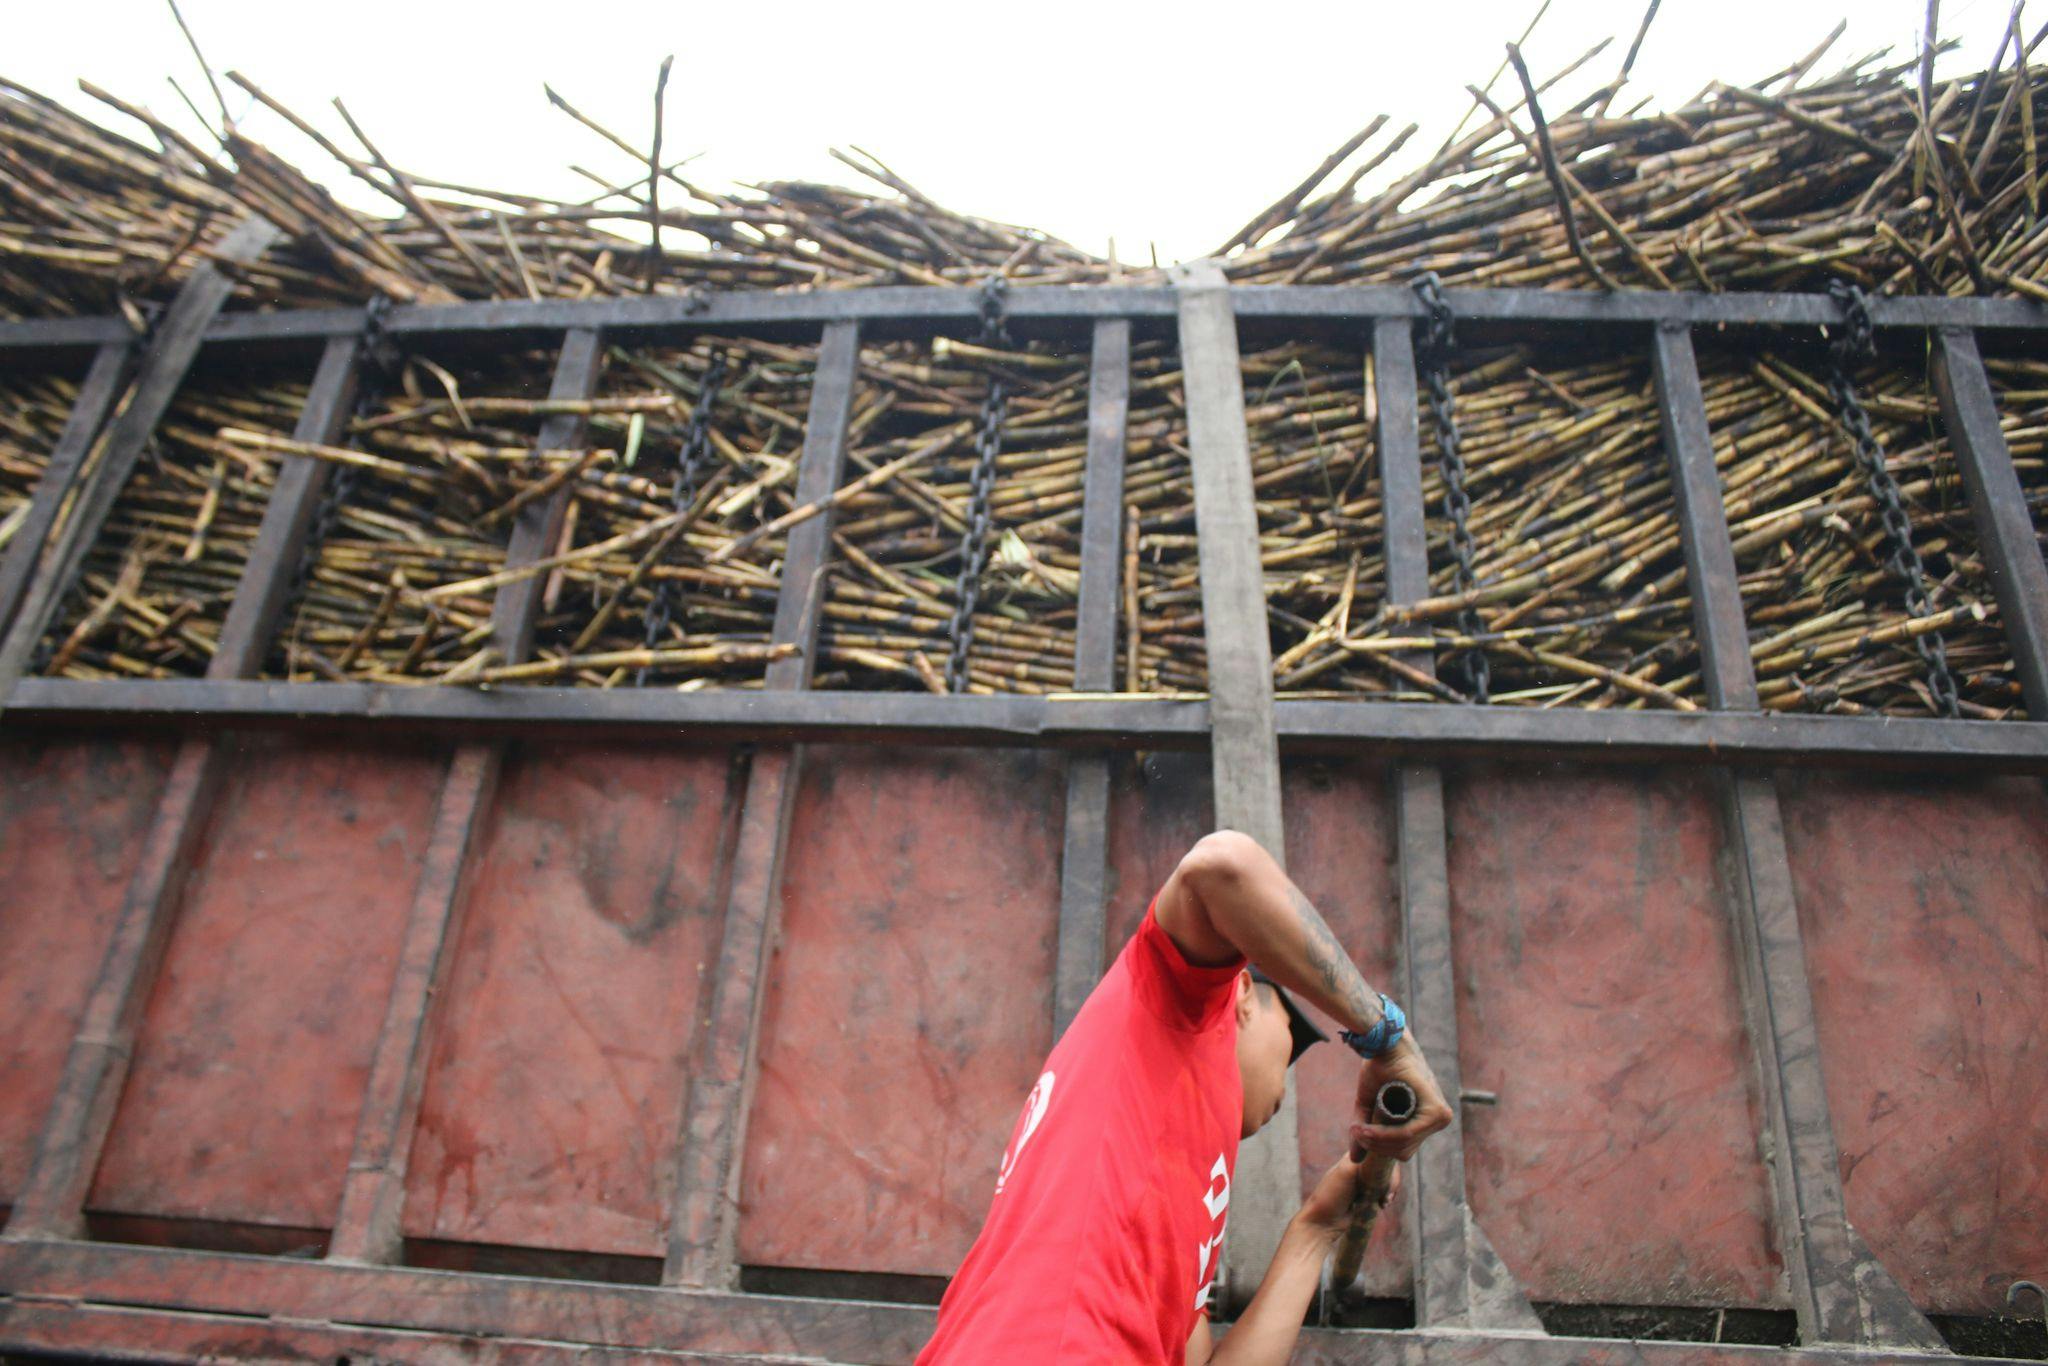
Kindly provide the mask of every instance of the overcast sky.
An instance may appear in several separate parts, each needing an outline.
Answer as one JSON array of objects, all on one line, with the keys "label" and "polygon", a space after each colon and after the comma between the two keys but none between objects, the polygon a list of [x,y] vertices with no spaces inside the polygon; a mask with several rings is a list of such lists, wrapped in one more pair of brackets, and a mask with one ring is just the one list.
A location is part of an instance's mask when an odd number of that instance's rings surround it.
[{"label": "overcast sky", "polygon": [[[653,77],[663,54],[677,57],[668,93],[664,157],[704,153],[686,174],[712,185],[775,179],[858,180],[825,150],[857,143],[948,207],[1038,227],[1100,254],[1113,236],[1124,261],[1187,259],[1209,251],[1376,113],[1423,127],[1379,178],[1408,169],[1434,149],[1471,103],[1462,87],[1488,79],[1541,0],[1212,6],[1058,2],[988,5],[658,3],[466,4],[381,0],[318,5],[288,0],[181,0],[182,9],[215,71],[239,70],[354,150],[329,101],[337,95],[395,164],[422,175],[580,200],[595,189],[571,164],[618,182],[634,175],[632,160],[547,104],[543,81],[640,147],[651,134]],[[1925,0],[1664,0],[1618,110],[1645,96],[1675,107],[1711,80],[1753,81],[1803,56],[1846,14],[1850,24],[1821,69],[1888,45],[1901,60],[1917,52]],[[75,0],[70,5],[11,5],[0,73],[135,132],[134,126],[77,91],[82,76],[197,132],[168,77],[211,114],[213,98],[164,0]],[[1616,41],[1544,104],[1560,109],[1615,74],[1645,0],[1554,0],[1525,49],[1539,82],[1609,34]],[[359,205],[387,207],[317,149],[223,80],[229,110],[245,128]],[[1976,70],[1987,63],[2007,19],[2010,0],[1945,0],[1939,30],[1963,43],[1937,70]]]}]

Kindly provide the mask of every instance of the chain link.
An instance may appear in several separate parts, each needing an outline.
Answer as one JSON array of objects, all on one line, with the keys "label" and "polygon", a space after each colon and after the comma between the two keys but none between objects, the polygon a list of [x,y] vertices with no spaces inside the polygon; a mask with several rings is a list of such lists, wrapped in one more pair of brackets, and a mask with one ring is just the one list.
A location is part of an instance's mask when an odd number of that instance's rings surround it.
[{"label": "chain link", "polygon": [[[953,694],[967,690],[967,659],[973,636],[973,617],[978,604],[981,579],[989,558],[990,507],[1007,408],[1007,387],[1002,377],[992,371],[980,412],[976,441],[976,459],[971,478],[968,524],[963,537],[955,603],[948,630],[950,646],[946,675],[947,690]],[[1006,319],[1007,281],[997,274],[984,280],[980,300],[981,344],[1003,348],[1012,345]]]},{"label": "chain link", "polygon": [[[670,504],[674,513],[686,512],[695,502],[709,458],[710,417],[719,397],[729,369],[727,356],[722,352],[715,355],[707,368],[680,447],[670,486]],[[676,598],[669,579],[656,578],[643,614],[645,648],[652,651],[664,640],[682,603]],[[635,686],[644,687],[651,671],[647,666],[636,670]]]},{"label": "chain link", "polygon": [[[1470,505],[1459,432],[1448,377],[1449,359],[1455,348],[1454,316],[1435,272],[1423,272],[1412,284],[1426,311],[1418,357],[1437,438],[1439,469],[1444,487],[1445,510],[1450,522],[1450,539],[1454,560],[1454,589],[1465,595],[1476,587],[1474,541],[1469,528]],[[1475,647],[1457,653],[1456,658],[1473,701],[1483,704],[1489,701],[1490,667],[1483,649]],[[1475,609],[1467,605],[1458,615],[1459,630],[1470,637],[1483,629]]]},{"label": "chain link", "polygon": [[[1829,345],[1829,388],[1840,420],[1850,436],[1857,465],[1878,508],[1888,545],[1886,569],[1902,583],[1904,604],[1911,617],[1922,618],[1934,612],[1922,559],[1913,542],[1911,522],[1897,481],[1887,466],[1885,454],[1874,432],[1851,377],[1854,365],[1875,355],[1873,327],[1865,294],[1854,284],[1838,279],[1830,281],[1830,293],[1844,312],[1845,324]],[[1912,644],[1927,672],[1927,686],[1939,712],[1952,719],[1960,716],[1960,699],[1940,632],[1930,630],[1911,637]]]},{"label": "chain link", "polygon": [[[350,414],[355,422],[372,416],[404,364],[404,353],[387,331],[386,323],[392,304],[388,296],[378,295],[367,304],[359,353],[357,394]],[[358,466],[340,463],[331,470],[325,482],[291,579],[288,598],[299,598],[308,583],[323,546],[360,485],[361,472]]]}]

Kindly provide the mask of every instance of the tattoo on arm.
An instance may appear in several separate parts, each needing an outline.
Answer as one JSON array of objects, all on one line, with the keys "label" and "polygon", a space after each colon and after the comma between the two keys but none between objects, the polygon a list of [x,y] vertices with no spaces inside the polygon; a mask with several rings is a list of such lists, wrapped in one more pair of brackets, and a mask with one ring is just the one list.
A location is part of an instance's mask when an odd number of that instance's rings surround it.
[{"label": "tattoo on arm", "polygon": [[1290,883],[1288,890],[1291,904],[1301,920],[1305,935],[1307,960],[1330,1000],[1342,1003],[1356,1027],[1365,1028],[1380,1015],[1377,998],[1365,982],[1351,958],[1344,950],[1323,918],[1303,894]]}]

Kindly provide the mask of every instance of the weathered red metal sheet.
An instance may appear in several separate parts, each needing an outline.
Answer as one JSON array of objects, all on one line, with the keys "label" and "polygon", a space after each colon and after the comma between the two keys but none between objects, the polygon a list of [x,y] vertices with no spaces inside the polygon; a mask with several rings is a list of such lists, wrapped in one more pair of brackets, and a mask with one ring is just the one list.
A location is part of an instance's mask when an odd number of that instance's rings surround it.
[{"label": "weathered red metal sheet", "polygon": [[174,747],[166,741],[95,740],[59,735],[9,739],[0,745],[0,940],[7,948],[0,956],[0,1204],[10,1204],[23,1179],[87,995],[149,826]]},{"label": "weathered red metal sheet", "polygon": [[402,928],[444,763],[438,755],[418,747],[264,737],[239,741],[195,857],[185,897],[142,1023],[131,1068],[87,1205],[99,1212],[319,1228],[332,1220]]},{"label": "weathered red metal sheet", "polygon": [[[1387,772],[1380,762],[1291,760],[1283,766],[1283,804],[1289,877],[1320,911],[1369,982],[1394,997],[1401,994],[1395,979],[1401,932],[1393,816]],[[1348,1150],[1348,1123],[1355,1101],[1359,1064],[1341,1042],[1311,1049],[1296,1066],[1297,1123],[1304,1193]],[[1412,1274],[1404,1213],[1409,1201],[1403,1197],[1377,1222],[1361,1273],[1360,1290],[1372,1296],[1403,1297],[1412,1294]]]},{"label": "weathered red metal sheet", "polygon": [[[1290,759],[1283,766],[1283,799],[1289,876],[1321,911],[1370,979],[1390,993],[1400,931],[1390,807],[1384,765],[1370,762]],[[1190,847],[1214,827],[1209,754],[1174,751],[1118,761],[1113,773],[1109,858],[1114,892],[1109,910],[1107,955],[1112,958],[1134,932],[1149,901]],[[1348,1051],[1332,1047],[1312,1050],[1296,1067],[1297,1118],[1303,1190],[1309,1190],[1347,1146],[1347,1126],[1358,1068]],[[1397,1297],[1409,1295],[1412,1280],[1399,1206],[1380,1222],[1362,1272],[1361,1289],[1369,1295]]]},{"label": "weathered red metal sheet", "polygon": [[1109,835],[1107,843],[1110,893],[1106,914],[1105,967],[1135,931],[1151,899],[1193,843],[1215,828],[1209,754],[1173,751],[1113,759]]},{"label": "weathered red metal sheet", "polygon": [[1066,759],[1054,753],[810,747],[792,814],[782,888],[781,935],[763,1007],[759,1078],[745,1148],[739,1254],[742,1264],[950,1276],[986,1215],[1002,1148],[1050,1043]]},{"label": "weathered red metal sheet", "polygon": [[1943,780],[1787,774],[1780,787],[1848,1215],[1852,1223],[1921,1308],[1965,1314],[2002,1313],[2008,1284],[2048,1269],[2048,987],[2048,791],[2036,780]]},{"label": "weathered red metal sheet", "polygon": [[1465,1106],[1469,1199],[1479,1220],[1532,1299],[1589,1303],[1782,1306],[1765,1173],[1758,1154],[1761,1113],[1743,1018],[1731,920],[1716,871],[1724,836],[1710,779],[1704,774],[1549,767],[1469,769],[1448,774],[1446,798],[1464,1085],[1498,1093],[1498,1107]]},{"label": "weathered red metal sheet", "polygon": [[704,968],[715,957],[732,823],[743,789],[743,772],[728,751],[575,744],[510,755],[476,853],[447,990],[439,1000],[431,1058],[408,1173],[402,1229],[407,1236],[587,1252],[661,1256],[666,1225],[666,1188]]}]

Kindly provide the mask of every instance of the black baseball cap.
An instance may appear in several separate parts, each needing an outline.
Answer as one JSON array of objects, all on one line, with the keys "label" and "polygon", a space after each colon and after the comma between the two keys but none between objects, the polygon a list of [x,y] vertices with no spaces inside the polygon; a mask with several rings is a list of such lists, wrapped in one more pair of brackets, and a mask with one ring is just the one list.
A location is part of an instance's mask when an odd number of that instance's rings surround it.
[{"label": "black baseball cap", "polygon": [[1315,1025],[1277,982],[1255,965],[1250,965],[1249,971],[1254,981],[1270,985],[1278,997],[1288,1017],[1292,1043],[1289,1061],[1290,1067],[1312,1044],[1327,1041],[1328,1035]]}]

